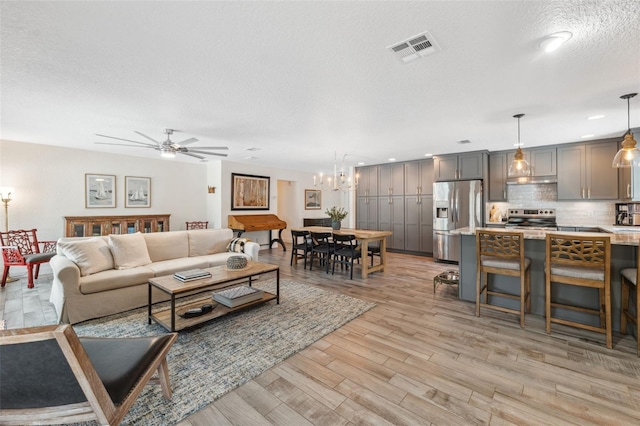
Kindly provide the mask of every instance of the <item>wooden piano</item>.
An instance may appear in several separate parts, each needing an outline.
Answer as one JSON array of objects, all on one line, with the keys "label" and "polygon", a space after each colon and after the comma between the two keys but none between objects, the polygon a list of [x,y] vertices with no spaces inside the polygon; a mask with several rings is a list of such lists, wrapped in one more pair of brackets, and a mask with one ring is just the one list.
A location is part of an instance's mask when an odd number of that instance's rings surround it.
[{"label": "wooden piano", "polygon": [[[236,235],[240,237],[243,232],[261,231],[268,230],[269,232],[269,248],[276,242],[280,243],[284,251],[287,250],[281,235],[283,230],[287,227],[286,222],[280,219],[274,214],[259,214],[257,215],[228,215],[228,227],[239,234]],[[272,230],[279,230],[278,238],[272,239]]]}]

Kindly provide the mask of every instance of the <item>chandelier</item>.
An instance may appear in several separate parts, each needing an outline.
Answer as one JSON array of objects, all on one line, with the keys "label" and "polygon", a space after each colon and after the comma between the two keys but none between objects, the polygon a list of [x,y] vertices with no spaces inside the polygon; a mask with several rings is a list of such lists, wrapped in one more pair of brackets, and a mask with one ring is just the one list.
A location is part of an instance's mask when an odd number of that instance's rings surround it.
[{"label": "chandelier", "polygon": [[314,175],[313,179],[315,188],[322,190],[341,191],[346,192],[352,189],[352,187],[357,187],[359,175],[357,173],[355,177],[355,183],[345,170],[345,159],[348,154],[343,154],[341,166],[338,168],[337,157],[337,152],[334,153],[333,177],[329,176],[327,177],[321,172],[318,177]]}]

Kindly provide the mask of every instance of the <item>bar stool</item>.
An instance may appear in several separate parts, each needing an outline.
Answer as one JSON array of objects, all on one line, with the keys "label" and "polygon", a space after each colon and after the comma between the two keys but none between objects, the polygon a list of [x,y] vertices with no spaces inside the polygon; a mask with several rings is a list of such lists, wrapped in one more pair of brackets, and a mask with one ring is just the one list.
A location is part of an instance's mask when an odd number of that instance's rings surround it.
[{"label": "bar stool", "polygon": [[[602,333],[606,335],[606,347],[612,349],[612,343],[610,273],[610,236],[600,236],[574,235],[547,233],[546,238],[546,252],[545,275],[546,279],[545,302],[546,333],[551,333],[551,323],[557,323]],[[598,289],[599,299],[599,309],[595,309],[559,301],[553,303],[551,283],[556,283]],[[598,315],[600,319],[600,326],[594,326],[577,321],[554,317],[552,308],[561,308],[579,312]]]},{"label": "bar stool", "polygon": [[[524,329],[525,321],[525,311],[529,312],[531,307],[530,292],[530,269],[531,259],[524,257],[524,237],[522,232],[512,232],[481,230],[476,230],[476,239],[477,270],[476,289],[476,316],[480,316],[480,306],[487,308],[508,313],[512,313],[520,316],[520,326]],[[505,275],[520,278],[520,290],[518,294],[489,290],[489,274]],[[520,304],[519,310],[496,305],[489,304],[488,296],[496,296],[519,300]],[[484,293],[484,302],[480,301]]]},{"label": "bar stool", "polygon": [[[626,268],[621,271],[622,295],[621,299],[620,330],[622,334],[627,334],[627,319],[635,324],[637,347],[637,353],[640,357],[640,337],[638,334],[638,325],[640,322],[640,297],[638,297],[638,283],[640,280],[638,264],[640,266],[640,248],[638,248],[638,256],[636,264],[636,268]],[[632,312],[629,296],[632,288],[635,293],[635,316]]]}]

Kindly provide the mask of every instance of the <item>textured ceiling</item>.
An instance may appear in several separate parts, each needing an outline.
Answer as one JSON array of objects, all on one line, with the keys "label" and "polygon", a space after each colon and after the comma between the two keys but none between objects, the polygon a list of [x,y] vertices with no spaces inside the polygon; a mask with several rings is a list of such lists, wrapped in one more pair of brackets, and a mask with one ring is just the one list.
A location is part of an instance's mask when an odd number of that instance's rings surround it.
[{"label": "textured ceiling", "polygon": [[[162,140],[164,127],[182,130],[173,141],[196,137],[201,141],[189,146],[228,145],[229,160],[327,173],[333,163],[334,151],[350,165],[384,163],[391,157],[401,161],[421,158],[425,155],[483,149],[495,150],[512,149],[517,135],[516,113],[526,113],[520,124],[524,147],[579,141],[584,134],[594,134],[585,140],[622,135],[627,125],[625,93],[640,92],[640,1],[626,1],[469,1],[410,2],[381,1],[264,2],[182,1],[0,2],[1,48],[0,138],[4,139],[134,155],[160,156],[155,150],[98,145],[97,133],[146,142],[132,131],[136,130]],[[386,47],[428,30],[442,50],[409,63],[400,62]],[[574,37],[558,51],[547,55],[537,47],[543,37],[558,31],[571,31]],[[632,100],[631,128],[640,126],[640,96]],[[600,120],[585,119],[596,114],[606,115]],[[184,155],[178,160],[198,162]],[[472,144],[456,144],[467,138]]]}]

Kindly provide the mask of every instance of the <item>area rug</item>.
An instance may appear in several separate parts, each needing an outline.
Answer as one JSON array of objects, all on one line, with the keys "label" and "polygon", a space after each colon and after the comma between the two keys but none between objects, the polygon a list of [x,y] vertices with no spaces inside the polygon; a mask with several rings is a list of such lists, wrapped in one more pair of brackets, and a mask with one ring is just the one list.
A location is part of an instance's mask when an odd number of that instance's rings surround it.
[{"label": "area rug", "polygon": [[[371,303],[290,280],[280,279],[280,304],[276,305],[274,301],[211,321],[200,326],[180,332],[177,340],[169,352],[168,361],[173,397],[171,401],[164,400],[159,386],[147,386],[124,420],[123,424],[149,425],[174,424],[206,406],[221,396],[253,378],[375,306]],[[75,332],[81,336],[126,337],[153,335],[166,332],[160,325],[147,323],[146,308],[136,310],[74,325]],[[253,285],[266,291],[275,292],[275,280],[257,280]]]}]

